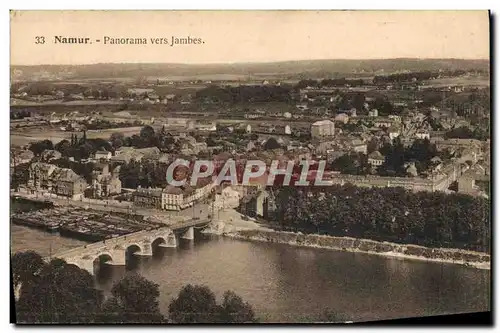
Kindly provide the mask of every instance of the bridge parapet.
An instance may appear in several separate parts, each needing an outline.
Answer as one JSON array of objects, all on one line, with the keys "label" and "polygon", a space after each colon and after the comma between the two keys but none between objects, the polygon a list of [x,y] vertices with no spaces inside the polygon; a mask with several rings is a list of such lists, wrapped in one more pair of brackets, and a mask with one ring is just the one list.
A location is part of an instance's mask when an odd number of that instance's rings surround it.
[{"label": "bridge parapet", "polygon": [[174,232],[181,232],[181,237],[187,239],[194,239],[194,227],[208,224],[211,221],[207,219],[199,220],[194,219],[189,221],[180,223],[167,227],[149,230],[144,230],[134,233],[113,238],[90,244],[54,254],[52,257],[63,259],[69,264],[73,264],[94,274],[94,266],[96,259],[101,260],[113,265],[126,265],[126,257],[129,249],[133,249],[136,254],[148,256],[153,255],[153,243],[159,241],[165,247],[177,247],[177,237]]},{"label": "bridge parapet", "polygon": [[113,265],[126,265],[126,260],[127,250],[132,249],[139,255],[152,255],[152,243],[158,239],[167,246],[176,247],[176,239],[172,229],[164,227],[158,229],[141,231],[135,233],[122,236],[90,244],[66,251],[57,253],[51,257],[63,259],[69,264],[74,264],[79,267],[87,270],[94,275],[94,262],[99,259]]}]

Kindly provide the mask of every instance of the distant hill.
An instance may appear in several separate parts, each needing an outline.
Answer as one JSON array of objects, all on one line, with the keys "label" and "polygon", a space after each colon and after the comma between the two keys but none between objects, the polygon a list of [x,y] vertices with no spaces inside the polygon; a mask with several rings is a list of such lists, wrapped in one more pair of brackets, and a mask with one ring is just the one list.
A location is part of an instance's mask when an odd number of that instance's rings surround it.
[{"label": "distant hill", "polygon": [[207,64],[180,64],[158,63],[142,64],[134,63],[112,64],[66,65],[11,66],[11,74],[18,79],[26,79],[35,76],[53,77],[54,76],[78,79],[107,78],[135,78],[148,76],[159,77],[177,76],[218,75],[239,75],[249,77],[281,77],[286,78],[321,77],[333,77],[352,74],[363,75],[391,73],[402,71],[441,70],[480,70],[489,72],[489,60],[439,59],[418,59],[400,58],[398,59],[368,60],[309,60],[262,63]]}]

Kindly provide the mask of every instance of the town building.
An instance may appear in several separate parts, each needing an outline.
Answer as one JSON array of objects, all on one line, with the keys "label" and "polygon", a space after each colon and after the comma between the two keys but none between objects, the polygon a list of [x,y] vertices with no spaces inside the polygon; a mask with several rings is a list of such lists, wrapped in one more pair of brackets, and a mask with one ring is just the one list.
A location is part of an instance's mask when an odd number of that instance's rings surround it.
[{"label": "town building", "polygon": [[385,157],[378,151],[374,151],[368,155],[368,163],[371,165],[376,167],[382,165],[385,161]]},{"label": "town building", "polygon": [[378,110],[376,109],[372,109],[368,111],[368,116],[371,117],[378,117]]},{"label": "town building", "polygon": [[97,151],[94,156],[94,160],[96,161],[105,162],[103,161],[108,161],[111,159],[112,155],[112,153],[107,151]]},{"label": "town building", "polygon": [[109,164],[105,163],[106,164],[99,164],[95,165],[93,173],[92,182],[92,192],[94,198],[103,198],[121,193],[121,182],[119,178],[120,170],[121,166],[116,166],[110,173],[109,168]]},{"label": "town building", "polygon": [[55,150],[44,150],[40,155],[40,160],[44,162],[50,162],[50,161],[59,159],[63,156],[62,155],[59,151]]},{"label": "town building", "polygon": [[156,189],[138,188],[133,195],[133,201],[135,206],[139,207],[157,209],[162,209],[162,189]]},{"label": "town building", "polygon": [[375,127],[384,127],[389,128],[393,125],[394,121],[391,119],[384,117],[377,117],[373,122]]},{"label": "town building", "polygon": [[195,203],[211,194],[214,187],[214,184],[210,176],[207,178],[199,179],[195,187],[188,184],[181,186],[177,186],[169,185],[165,188],[146,189],[138,188],[136,192],[134,192],[134,205],[141,207],[152,208],[156,209],[177,211],[185,209],[194,205]]},{"label": "town building", "polygon": [[430,135],[429,131],[423,130],[418,130],[415,134],[415,136],[419,139],[430,139]]},{"label": "town building", "polygon": [[472,194],[477,192],[478,188],[475,184],[475,179],[471,175],[465,174],[459,178],[457,182],[458,186],[458,191],[459,193]]},{"label": "town building", "polygon": [[398,123],[401,123],[402,119],[401,116],[395,115],[389,115],[388,118]]},{"label": "town building", "polygon": [[29,163],[34,157],[34,153],[30,150],[11,150],[11,161],[10,166],[13,167],[17,166],[21,164]]},{"label": "town building", "polygon": [[351,142],[351,147],[352,151],[359,153],[367,154],[367,144],[365,143],[361,140],[356,139]]},{"label": "town building", "polygon": [[335,132],[335,123],[329,120],[322,120],[316,122],[311,125],[311,137],[314,138],[321,138],[330,137],[334,136]]},{"label": "town building", "polygon": [[60,168],[54,165],[45,163],[36,162],[31,164],[29,168],[28,189],[31,193],[40,192],[50,193],[59,196],[67,197],[76,200],[83,198],[85,189],[87,188],[87,184],[84,178],[76,174],[73,170],[65,168]]},{"label": "town building", "polygon": [[335,121],[340,123],[347,124],[349,121],[349,116],[345,113],[339,113],[341,114],[337,114],[334,119]]},{"label": "town building", "polygon": [[230,133],[234,131],[240,133],[244,133],[248,134],[252,132],[252,126],[249,124],[241,123],[233,126],[228,126],[233,129],[231,131],[229,128],[228,132]]}]

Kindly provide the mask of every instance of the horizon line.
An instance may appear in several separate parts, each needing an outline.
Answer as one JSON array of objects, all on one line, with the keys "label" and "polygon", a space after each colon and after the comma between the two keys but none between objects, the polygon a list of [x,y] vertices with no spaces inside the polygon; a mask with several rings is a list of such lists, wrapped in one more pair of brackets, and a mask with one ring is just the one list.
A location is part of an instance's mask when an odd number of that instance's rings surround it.
[{"label": "horizon line", "polygon": [[302,62],[338,61],[377,61],[384,60],[388,61],[395,60],[431,60],[438,61],[442,60],[449,61],[453,60],[468,61],[490,61],[491,57],[485,58],[471,58],[445,57],[439,58],[405,57],[396,57],[394,58],[331,58],[309,59],[281,60],[271,61],[225,62],[190,63],[170,62],[105,62],[89,63],[67,64],[56,63],[48,64],[10,64],[10,67],[19,66],[17,67],[55,66],[81,66],[104,65],[150,65],[154,64],[171,65],[197,66],[220,65],[248,65],[271,64],[285,63]]}]

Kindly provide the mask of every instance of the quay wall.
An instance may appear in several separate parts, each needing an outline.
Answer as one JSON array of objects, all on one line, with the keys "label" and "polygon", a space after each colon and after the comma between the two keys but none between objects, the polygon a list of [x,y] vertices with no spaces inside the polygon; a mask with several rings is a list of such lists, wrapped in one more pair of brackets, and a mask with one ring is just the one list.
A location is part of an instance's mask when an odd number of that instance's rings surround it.
[{"label": "quay wall", "polygon": [[105,200],[81,197],[75,199],[63,196],[59,196],[55,194],[48,192],[38,192],[34,194],[29,193],[27,190],[20,189],[20,191],[16,192],[11,192],[11,194],[16,195],[22,196],[28,199],[47,199],[64,200],[70,202],[74,201],[92,204],[104,205],[122,207],[126,208],[128,207],[132,207],[132,202],[114,200],[112,199]]},{"label": "quay wall", "polygon": [[365,239],[359,239],[348,237],[340,237],[277,231],[257,230],[241,230],[232,232],[225,233],[224,236],[246,240],[286,244],[298,246],[321,248],[351,252],[358,252],[396,257],[461,264],[482,269],[490,269],[490,255],[486,253],[462,250],[460,249],[436,248],[430,248],[409,244],[401,244],[386,242],[381,242]]}]

